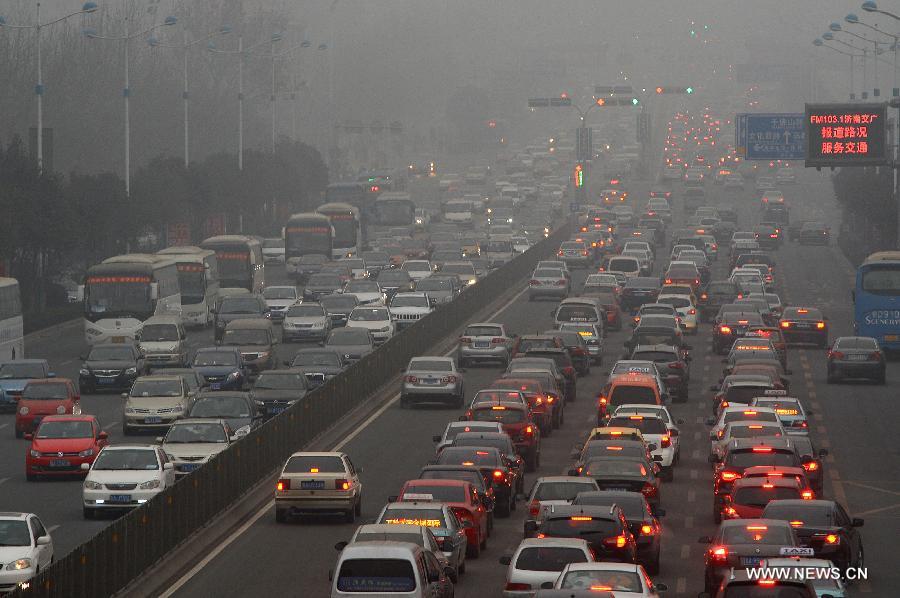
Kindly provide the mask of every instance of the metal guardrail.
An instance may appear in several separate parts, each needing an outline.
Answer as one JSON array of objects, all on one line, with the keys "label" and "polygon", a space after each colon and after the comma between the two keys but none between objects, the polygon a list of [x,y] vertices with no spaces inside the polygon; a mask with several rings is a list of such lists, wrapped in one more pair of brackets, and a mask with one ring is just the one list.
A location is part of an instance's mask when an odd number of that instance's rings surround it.
[{"label": "metal guardrail", "polygon": [[209,462],[148,502],[113,522],[92,538],[56,562],[9,596],[58,598],[110,596],[162,559],[281,465],[291,453],[301,449],[392,379],[414,356],[425,354],[450,333],[529,275],[538,261],[551,254],[568,236],[570,226],[566,224],[529,250],[487,276],[450,303],[444,305],[383,345],[377,350],[309,394],[301,401],[267,422]]}]

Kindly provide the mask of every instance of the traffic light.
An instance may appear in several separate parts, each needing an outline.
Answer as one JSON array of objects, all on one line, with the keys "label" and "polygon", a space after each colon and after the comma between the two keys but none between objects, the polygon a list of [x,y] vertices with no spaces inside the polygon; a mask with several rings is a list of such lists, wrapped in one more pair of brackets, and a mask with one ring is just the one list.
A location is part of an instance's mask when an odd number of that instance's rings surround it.
[{"label": "traffic light", "polygon": [[660,86],[655,88],[656,94],[692,94],[694,90],[694,87],[676,86]]},{"label": "traffic light", "polygon": [[583,188],[584,184],[584,173],[582,164],[579,163],[575,165],[573,173],[573,181],[575,188]]}]

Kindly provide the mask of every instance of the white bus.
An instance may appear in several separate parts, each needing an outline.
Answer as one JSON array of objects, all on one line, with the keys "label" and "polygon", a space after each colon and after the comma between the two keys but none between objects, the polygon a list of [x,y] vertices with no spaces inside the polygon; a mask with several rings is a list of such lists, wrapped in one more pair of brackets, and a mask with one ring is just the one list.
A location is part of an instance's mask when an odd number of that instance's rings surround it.
[{"label": "white bus", "polygon": [[219,278],[217,257],[214,251],[194,246],[175,246],[161,250],[156,254],[176,261],[176,265],[181,296],[182,319],[184,324],[204,327],[212,324],[213,319],[212,312],[219,297]]},{"label": "white bus", "polygon": [[22,309],[18,280],[11,278],[0,277],[0,361],[20,359],[25,358]]},{"label": "white bus", "polygon": [[200,244],[201,248],[215,251],[218,264],[220,289],[231,288],[243,288],[253,293],[261,293],[265,285],[265,267],[260,239],[242,235],[222,235],[206,239]]},{"label": "white bus", "polygon": [[79,288],[79,294],[83,300],[85,340],[89,345],[132,342],[146,319],[154,315],[181,315],[181,299],[176,262],[168,257],[150,254],[126,254],[109,258],[89,268],[83,286]]},{"label": "white bus", "polygon": [[327,216],[331,223],[334,232],[332,242],[332,259],[339,259],[353,257],[359,254],[361,242],[360,216],[358,208],[346,203],[335,203],[324,203],[316,209],[316,213]]}]

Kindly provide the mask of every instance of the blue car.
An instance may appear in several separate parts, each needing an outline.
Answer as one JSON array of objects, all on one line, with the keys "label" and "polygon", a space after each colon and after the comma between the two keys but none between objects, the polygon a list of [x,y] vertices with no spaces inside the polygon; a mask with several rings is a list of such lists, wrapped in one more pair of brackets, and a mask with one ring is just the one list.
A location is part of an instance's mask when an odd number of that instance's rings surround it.
[{"label": "blue car", "polygon": [[212,391],[223,390],[243,390],[247,377],[247,372],[240,351],[235,347],[210,347],[198,349],[191,366],[204,379],[204,387]]},{"label": "blue car", "polygon": [[19,360],[0,362],[0,412],[15,412],[19,398],[26,384],[32,379],[52,378],[56,375],[51,371],[48,361],[44,359],[19,359]]}]

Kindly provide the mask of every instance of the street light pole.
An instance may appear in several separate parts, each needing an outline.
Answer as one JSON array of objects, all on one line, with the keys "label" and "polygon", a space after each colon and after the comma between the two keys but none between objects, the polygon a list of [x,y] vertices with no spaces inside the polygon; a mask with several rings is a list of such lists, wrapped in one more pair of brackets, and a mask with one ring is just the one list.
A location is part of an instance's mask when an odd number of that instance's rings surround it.
[{"label": "street light pole", "polygon": [[[840,54],[850,57],[850,74],[849,97],[852,99],[854,91],[854,58],[860,55],[850,53],[839,49],[824,43],[823,38],[818,38],[813,41],[814,45],[818,47],[824,47],[832,50]],[[845,43],[838,40],[832,40],[841,43]]]}]

